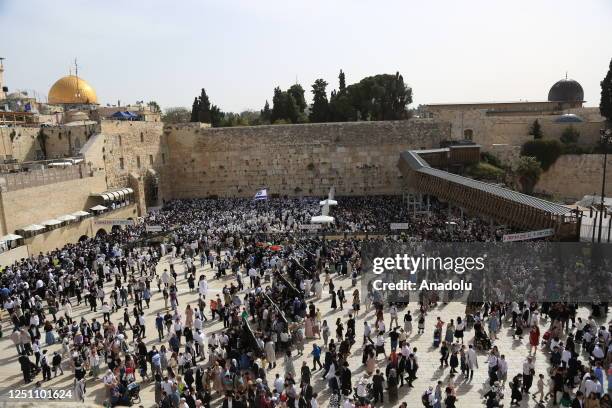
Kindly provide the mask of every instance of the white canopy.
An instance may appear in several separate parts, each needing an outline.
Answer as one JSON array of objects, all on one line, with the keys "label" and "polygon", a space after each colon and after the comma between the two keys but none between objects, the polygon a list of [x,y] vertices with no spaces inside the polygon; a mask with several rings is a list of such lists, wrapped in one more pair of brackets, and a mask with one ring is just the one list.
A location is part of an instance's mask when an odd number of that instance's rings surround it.
[{"label": "white canopy", "polygon": [[107,207],[101,205],[97,205],[91,208],[90,209],[90,210],[97,211],[102,211],[107,209]]},{"label": "white canopy", "polygon": [[46,166],[53,167],[64,167],[71,166],[74,164],[70,161],[62,161],[60,162],[56,162],[50,163]]},{"label": "white canopy", "polygon": [[81,217],[86,216],[91,214],[85,211],[80,210],[73,213],[70,215],[77,217]]},{"label": "white canopy", "polygon": [[334,217],[329,216],[325,215],[318,215],[320,216],[315,216],[311,217],[311,223],[316,224],[326,224],[333,223],[334,221]]},{"label": "white canopy", "polygon": [[41,225],[36,224],[32,224],[22,228],[23,231],[29,231],[27,232],[34,231],[39,231],[45,229],[45,227]]},{"label": "white canopy", "polygon": [[12,241],[17,240],[23,238],[22,236],[15,234],[8,234],[0,238],[0,241],[6,242],[7,241]]},{"label": "white canopy", "polygon": [[40,224],[47,226],[51,226],[61,224],[62,221],[55,219],[51,219],[47,220],[44,221]]},{"label": "white canopy", "polygon": [[100,193],[92,193],[91,196],[100,197],[105,201],[121,201],[125,199],[128,195],[133,193],[133,189],[129,188],[123,188],[117,189],[107,191]]},{"label": "white canopy", "polygon": [[69,214],[65,214],[67,215],[63,215],[56,218],[59,220],[62,221],[73,221],[77,219],[77,217],[73,215]]}]

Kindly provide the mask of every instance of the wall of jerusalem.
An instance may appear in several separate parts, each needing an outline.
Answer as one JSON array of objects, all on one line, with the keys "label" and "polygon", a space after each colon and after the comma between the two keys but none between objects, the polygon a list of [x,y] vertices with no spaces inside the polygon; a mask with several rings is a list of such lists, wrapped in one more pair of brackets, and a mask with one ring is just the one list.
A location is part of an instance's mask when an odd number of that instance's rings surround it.
[{"label": "wall of jerusalem", "polygon": [[[562,155],[557,160],[547,171],[542,174],[534,192],[550,195],[557,198],[571,201],[580,199],[585,195],[601,195],[601,185],[603,170],[603,155],[595,154],[591,155]],[[606,177],[606,196],[612,195],[612,155],[608,155]]]},{"label": "wall of jerusalem", "polygon": [[400,192],[400,174],[397,168],[399,153],[405,149],[438,147],[440,141],[450,136],[448,124],[432,120],[411,120],[407,121],[361,122],[221,128],[205,128],[195,124],[169,126],[164,129],[167,139],[169,158],[162,174],[162,185],[166,198],[187,198],[217,196],[252,196],[258,188],[267,187],[270,194],[296,196],[326,194],[331,186],[335,186],[338,195],[386,194]]}]

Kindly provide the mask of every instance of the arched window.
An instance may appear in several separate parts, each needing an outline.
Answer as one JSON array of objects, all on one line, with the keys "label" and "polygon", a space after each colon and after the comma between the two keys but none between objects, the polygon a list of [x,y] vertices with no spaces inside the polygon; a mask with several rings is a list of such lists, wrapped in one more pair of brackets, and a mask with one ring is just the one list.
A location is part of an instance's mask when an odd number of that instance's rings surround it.
[{"label": "arched window", "polygon": [[473,130],[471,129],[465,129],[463,133],[464,139],[468,140],[472,140],[473,138]]}]

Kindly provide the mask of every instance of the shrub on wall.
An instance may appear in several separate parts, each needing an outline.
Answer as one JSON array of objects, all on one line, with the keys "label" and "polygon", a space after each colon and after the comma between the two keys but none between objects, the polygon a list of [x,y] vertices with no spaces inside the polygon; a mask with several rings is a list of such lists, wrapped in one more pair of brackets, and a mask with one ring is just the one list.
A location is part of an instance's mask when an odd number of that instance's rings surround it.
[{"label": "shrub on wall", "polygon": [[504,167],[499,158],[492,154],[488,152],[481,152],[481,161],[482,161],[498,168],[502,168]]},{"label": "shrub on wall", "polygon": [[556,140],[532,140],[534,141],[529,141],[522,145],[521,156],[528,156],[535,157],[536,160],[541,163],[541,168],[545,171],[549,169],[555,162],[562,153],[562,145]]},{"label": "shrub on wall", "polygon": [[500,181],[504,179],[505,173],[502,169],[491,164],[485,162],[481,162],[467,167],[466,171],[466,175],[473,178],[480,180],[495,181]]}]

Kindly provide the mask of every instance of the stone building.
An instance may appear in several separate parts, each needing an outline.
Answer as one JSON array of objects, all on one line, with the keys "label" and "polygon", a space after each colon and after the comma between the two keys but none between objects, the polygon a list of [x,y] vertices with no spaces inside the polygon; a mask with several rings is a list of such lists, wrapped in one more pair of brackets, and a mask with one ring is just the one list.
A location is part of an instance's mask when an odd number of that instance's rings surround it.
[{"label": "stone building", "polygon": [[599,139],[599,132],[603,125],[603,119],[599,114],[599,108],[584,107],[584,91],[577,81],[565,78],[557,82],[550,88],[547,100],[543,101],[495,102],[456,103],[448,104],[431,104],[425,106],[425,116],[450,123],[452,139],[469,139],[483,146],[484,151],[492,149],[494,145],[503,145],[518,146],[534,138],[529,134],[531,126],[537,119],[540,124],[545,138],[558,139],[566,128],[571,125],[580,133],[579,144],[591,145]]}]

